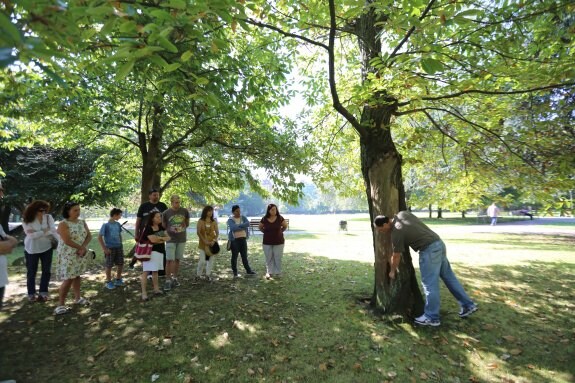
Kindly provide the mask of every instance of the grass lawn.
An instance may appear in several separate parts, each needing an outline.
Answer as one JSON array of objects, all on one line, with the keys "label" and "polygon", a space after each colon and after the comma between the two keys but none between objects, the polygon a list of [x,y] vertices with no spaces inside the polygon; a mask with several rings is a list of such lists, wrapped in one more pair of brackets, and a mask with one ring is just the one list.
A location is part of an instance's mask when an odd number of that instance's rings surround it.
[{"label": "grass lawn", "polygon": [[[218,256],[215,269],[218,280],[211,282],[193,280],[197,258],[197,236],[191,235],[181,273],[182,286],[144,304],[139,301],[139,271],[129,271],[126,275],[127,287],[105,290],[101,251],[92,271],[83,281],[82,291],[93,303],[88,307],[75,307],[71,313],[57,318],[52,315],[55,300],[44,304],[26,302],[24,294],[10,296],[0,316],[0,379],[14,379],[19,382],[153,382],[236,382],[573,382],[575,378],[575,288],[574,227],[563,226],[563,233],[511,232],[503,225],[495,228],[460,229],[471,225],[430,224],[446,241],[452,267],[481,310],[466,320],[459,320],[457,303],[442,286],[442,325],[438,328],[417,328],[408,322],[394,321],[372,314],[364,303],[373,290],[373,258],[370,228],[366,219],[348,219],[348,231],[337,231],[338,217],[297,220],[290,217],[290,231],[287,236],[283,278],[269,281],[262,278],[265,268],[260,235],[253,236],[249,242],[250,263],[259,274],[257,278],[231,279],[229,252]],[[14,266],[10,269],[12,284],[22,284],[24,266]]]}]

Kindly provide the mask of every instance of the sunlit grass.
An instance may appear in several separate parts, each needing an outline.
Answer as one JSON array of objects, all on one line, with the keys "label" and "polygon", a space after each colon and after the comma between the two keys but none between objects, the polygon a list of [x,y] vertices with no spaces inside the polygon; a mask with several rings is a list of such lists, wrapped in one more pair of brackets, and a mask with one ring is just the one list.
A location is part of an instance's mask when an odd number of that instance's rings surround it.
[{"label": "sunlit grass", "polygon": [[[7,308],[0,313],[0,380],[12,378],[19,382],[148,382],[158,374],[158,382],[522,382],[572,382],[575,376],[574,355],[575,265],[572,236],[547,234],[511,235],[499,232],[475,233],[437,229],[446,240],[449,258],[456,273],[481,310],[467,320],[459,320],[457,302],[442,288],[442,326],[438,328],[418,328],[400,319],[392,321],[372,314],[364,303],[373,290],[373,248],[369,226],[360,221],[348,224],[348,232],[337,231],[337,225],[305,234],[295,230],[287,233],[283,278],[263,280],[264,265],[260,234],[250,238],[250,264],[260,275],[256,278],[231,279],[228,252],[216,258],[216,282],[193,282],[197,262],[197,243],[191,234],[183,264],[181,287],[143,304],[139,302],[139,271],[128,272],[126,279],[127,288],[108,291],[103,288],[103,272],[100,265],[84,279],[83,291],[94,303],[88,308],[74,308],[72,313],[56,318],[51,315],[54,304],[28,304],[22,295],[9,297]],[[23,266],[12,267],[11,281],[22,278]]]}]

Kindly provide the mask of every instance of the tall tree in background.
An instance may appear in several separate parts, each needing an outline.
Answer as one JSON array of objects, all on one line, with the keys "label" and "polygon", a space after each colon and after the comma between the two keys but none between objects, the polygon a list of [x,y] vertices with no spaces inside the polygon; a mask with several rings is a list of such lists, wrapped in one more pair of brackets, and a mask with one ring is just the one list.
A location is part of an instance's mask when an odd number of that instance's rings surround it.
[{"label": "tall tree in background", "polygon": [[[537,177],[542,174],[541,166],[525,155],[526,147],[536,150],[553,144],[542,137],[536,142],[527,142],[522,132],[514,130],[506,121],[511,115],[509,107],[513,102],[530,94],[545,94],[554,89],[570,89],[575,82],[574,44],[572,24],[573,2],[551,0],[533,3],[518,1],[496,1],[488,5],[473,1],[440,3],[433,0],[424,2],[367,1],[362,4],[350,1],[336,3],[330,0],[328,9],[321,1],[302,4],[290,1],[272,5],[249,21],[254,25],[276,31],[284,36],[307,42],[327,53],[328,81],[333,105],[360,136],[361,164],[371,217],[381,214],[391,216],[406,207],[402,173],[402,156],[396,144],[398,121],[409,116],[421,115],[434,130],[459,147],[469,164],[483,164],[503,172],[523,172]],[[417,315],[422,311],[421,300],[408,248],[404,251],[399,276],[394,282],[387,279],[391,252],[389,235],[380,242],[380,234],[374,234],[375,266],[374,306],[384,312]],[[546,163],[559,171],[573,158],[565,154]],[[355,67],[357,77],[352,86],[345,76],[357,61],[355,57],[361,58]],[[434,132],[422,128],[411,137],[424,141]],[[349,47],[352,39],[358,43],[359,52]]]},{"label": "tall tree in background", "polygon": [[[14,16],[16,33],[11,34],[18,58],[33,64],[25,68],[9,68],[6,72],[10,85],[4,98],[12,104],[5,108],[7,116],[36,122],[43,127],[43,134],[68,131],[61,141],[74,140],[99,145],[113,138],[131,159],[130,164],[141,171],[141,199],[146,200],[148,190],[153,187],[199,193],[213,199],[226,190],[240,189],[246,180],[253,189],[265,194],[253,172],[263,168],[274,183],[274,192],[293,203],[301,194],[302,184],[295,181],[294,175],[308,167],[306,143],[295,138],[302,135],[290,121],[282,121],[276,110],[287,102],[288,95],[281,87],[289,70],[288,51],[279,55],[281,47],[267,35],[247,33],[232,16],[245,14],[244,5],[230,1],[221,3],[172,1],[160,4],[150,3],[115,2],[100,5],[74,0],[56,12],[50,2],[40,1],[34,4],[15,2],[10,9]],[[34,35],[42,49],[30,49],[28,35]]]}]

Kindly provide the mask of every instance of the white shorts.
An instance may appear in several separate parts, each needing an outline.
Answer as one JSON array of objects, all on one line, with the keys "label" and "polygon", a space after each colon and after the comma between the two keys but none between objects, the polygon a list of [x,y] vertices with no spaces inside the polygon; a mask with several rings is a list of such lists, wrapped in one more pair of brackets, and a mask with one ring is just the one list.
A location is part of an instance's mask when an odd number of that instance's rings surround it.
[{"label": "white shorts", "polygon": [[151,255],[151,259],[148,261],[143,262],[143,271],[154,271],[163,270],[163,257],[164,257],[162,253],[154,251],[152,251]]}]

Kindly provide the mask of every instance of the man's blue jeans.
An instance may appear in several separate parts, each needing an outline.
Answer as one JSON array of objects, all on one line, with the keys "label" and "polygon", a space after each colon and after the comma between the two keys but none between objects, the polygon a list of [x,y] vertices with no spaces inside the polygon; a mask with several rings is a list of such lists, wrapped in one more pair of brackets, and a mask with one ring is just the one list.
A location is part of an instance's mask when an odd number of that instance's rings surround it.
[{"label": "man's blue jeans", "polygon": [[441,278],[451,293],[456,299],[462,308],[466,308],[474,304],[465,291],[453,272],[446,256],[446,248],[443,240],[439,240],[432,243],[419,252],[419,260],[422,284],[426,300],[424,312],[427,317],[432,320],[440,320],[440,299],[439,278]]}]

